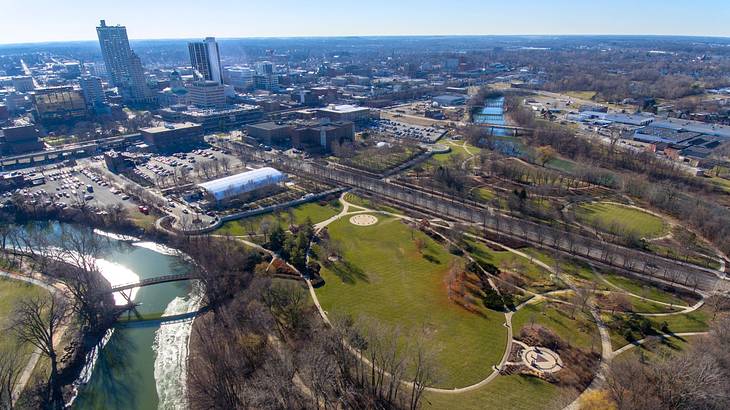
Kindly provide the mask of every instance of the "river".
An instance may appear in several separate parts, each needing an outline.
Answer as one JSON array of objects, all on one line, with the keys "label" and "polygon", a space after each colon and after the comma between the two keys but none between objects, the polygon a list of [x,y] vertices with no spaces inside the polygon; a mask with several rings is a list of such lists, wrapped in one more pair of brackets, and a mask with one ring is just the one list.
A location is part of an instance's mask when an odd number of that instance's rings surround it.
[{"label": "river", "polygon": [[[501,97],[489,98],[485,100],[484,107],[473,113],[473,122],[477,124],[485,124],[508,125],[504,113],[504,107],[505,99],[502,95]],[[517,138],[513,137],[511,131],[503,128],[490,128],[490,135],[497,138],[492,138],[492,147],[504,155],[511,156],[520,156],[524,150]]]},{"label": "river", "polygon": [[[506,123],[504,116],[504,97],[498,97],[485,100],[485,103],[483,108],[473,114],[473,121],[478,124],[481,123],[485,123],[499,125],[505,125]],[[500,129],[494,129],[496,135],[510,135],[506,130]]]},{"label": "river", "polygon": [[[193,280],[153,285],[127,291],[132,300],[139,305],[137,311],[139,315],[127,314],[120,323],[108,332],[106,340],[98,346],[98,353],[92,355],[78,386],[78,394],[71,404],[73,409],[143,409],[186,409],[185,397],[187,352],[192,320],[186,320],[172,323],[148,322],[130,322],[141,317],[147,319],[196,311],[199,306],[197,284]],[[97,265],[102,274],[112,285],[132,282],[141,279],[185,272],[191,266],[172,250],[160,245],[131,238],[123,238],[95,231],[105,241]],[[126,304],[125,298],[115,295],[115,301],[119,304]],[[56,233],[60,231],[60,224],[54,224],[49,228]]]}]

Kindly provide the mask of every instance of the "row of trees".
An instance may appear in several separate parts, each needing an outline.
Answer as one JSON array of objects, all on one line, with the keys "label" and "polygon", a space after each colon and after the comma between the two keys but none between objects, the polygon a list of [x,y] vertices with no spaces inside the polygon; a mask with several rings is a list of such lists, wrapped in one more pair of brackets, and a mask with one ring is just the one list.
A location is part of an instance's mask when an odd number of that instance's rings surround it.
[{"label": "row of trees", "polygon": [[[206,286],[206,301],[216,303],[211,313],[196,319],[191,346],[188,386],[189,403],[192,409],[225,408],[246,408],[269,409],[285,408],[320,409],[418,408],[424,388],[434,380],[433,362],[417,336],[409,337],[399,332],[365,320],[355,321],[348,318],[334,318],[331,326],[325,326],[312,306],[306,302],[306,293],[298,282],[273,282],[267,271],[268,263],[255,257],[233,238],[198,238],[181,238],[180,246],[197,261],[196,272]],[[294,229],[296,233],[285,232],[278,223],[269,234],[268,243],[283,253],[306,248],[313,234],[311,224],[304,224]],[[401,383],[401,378],[407,378],[410,384]],[[414,371],[406,377],[406,368]],[[366,359],[376,366],[368,366]]]},{"label": "row of trees", "polygon": [[[619,410],[650,409],[725,409],[730,407],[730,391],[727,387],[727,381],[730,377],[730,318],[724,317],[713,323],[709,335],[694,343],[684,351],[670,355],[660,355],[656,360],[614,360],[606,377],[604,387],[604,393]],[[656,344],[661,341],[657,337]]]},{"label": "row of trees", "polygon": [[701,179],[687,175],[678,166],[661,160],[651,153],[617,149],[614,145],[605,145],[593,142],[583,138],[577,138],[572,130],[563,126],[536,120],[530,111],[520,106],[520,102],[514,98],[506,98],[511,117],[522,125],[527,125],[535,130],[532,136],[528,138],[531,144],[537,146],[552,145],[560,154],[577,161],[613,170],[609,171],[605,169],[584,174],[585,181],[617,189],[629,195],[640,199],[668,214],[688,222],[689,226],[716,245],[724,252],[730,252],[730,210],[721,206],[714,188]]}]

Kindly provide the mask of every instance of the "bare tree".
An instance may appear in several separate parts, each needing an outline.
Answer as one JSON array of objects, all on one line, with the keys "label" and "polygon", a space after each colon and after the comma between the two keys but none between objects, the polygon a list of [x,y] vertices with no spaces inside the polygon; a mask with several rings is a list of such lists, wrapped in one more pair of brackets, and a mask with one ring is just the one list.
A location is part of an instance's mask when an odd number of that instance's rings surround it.
[{"label": "bare tree", "polygon": [[51,295],[51,298],[38,296],[19,302],[14,311],[10,329],[15,335],[19,343],[33,345],[46,357],[50,360],[51,367],[46,400],[51,409],[60,409],[64,406],[61,388],[58,378],[58,368],[57,353],[55,347],[59,330],[68,317],[69,309],[64,299]]},{"label": "bare tree", "polygon": [[14,399],[13,395],[23,367],[19,355],[6,351],[2,351],[0,354],[0,409],[12,410],[14,407]]}]

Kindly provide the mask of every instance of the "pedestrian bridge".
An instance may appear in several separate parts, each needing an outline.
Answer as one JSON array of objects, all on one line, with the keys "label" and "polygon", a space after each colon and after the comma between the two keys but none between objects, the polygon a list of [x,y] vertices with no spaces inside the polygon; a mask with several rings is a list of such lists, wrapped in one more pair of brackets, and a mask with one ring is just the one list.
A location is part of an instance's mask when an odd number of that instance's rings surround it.
[{"label": "pedestrian bridge", "polygon": [[122,291],[140,287],[150,286],[152,285],[164,283],[181,281],[193,279],[192,274],[188,273],[183,274],[175,274],[143,279],[137,282],[133,282],[115,285],[105,290],[105,293],[110,293]]}]

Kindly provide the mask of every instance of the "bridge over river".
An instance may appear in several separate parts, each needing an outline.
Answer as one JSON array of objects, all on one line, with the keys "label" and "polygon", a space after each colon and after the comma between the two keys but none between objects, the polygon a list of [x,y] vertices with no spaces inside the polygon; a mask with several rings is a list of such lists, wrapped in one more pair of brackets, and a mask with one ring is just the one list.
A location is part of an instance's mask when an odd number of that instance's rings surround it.
[{"label": "bridge over river", "polygon": [[193,276],[189,273],[185,273],[183,274],[175,274],[143,279],[137,282],[133,282],[115,285],[105,290],[104,293],[111,293],[118,292],[135,288],[149,286],[164,283],[181,281],[193,279]]}]

